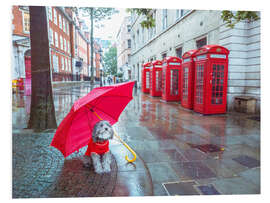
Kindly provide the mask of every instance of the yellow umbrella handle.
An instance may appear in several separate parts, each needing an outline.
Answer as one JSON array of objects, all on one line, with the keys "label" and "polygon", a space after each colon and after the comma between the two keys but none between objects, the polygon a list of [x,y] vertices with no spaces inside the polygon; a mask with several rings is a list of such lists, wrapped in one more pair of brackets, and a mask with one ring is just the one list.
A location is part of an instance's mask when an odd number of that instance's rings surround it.
[{"label": "yellow umbrella handle", "polygon": [[126,160],[131,163],[135,161],[136,159],[136,153],[128,146],[130,145],[128,145],[117,135],[115,131],[114,130],[114,134],[126,148],[132,153],[133,157],[133,159],[129,159],[127,155],[125,157]]},{"label": "yellow umbrella handle", "polygon": [[[129,159],[127,155],[125,157],[126,160],[131,163],[135,161],[136,159],[136,153],[128,146],[130,145],[128,145],[117,135],[115,131],[114,130],[114,134],[126,148],[132,153],[133,157],[133,159]],[[91,110],[100,120],[103,120],[95,111]]]}]

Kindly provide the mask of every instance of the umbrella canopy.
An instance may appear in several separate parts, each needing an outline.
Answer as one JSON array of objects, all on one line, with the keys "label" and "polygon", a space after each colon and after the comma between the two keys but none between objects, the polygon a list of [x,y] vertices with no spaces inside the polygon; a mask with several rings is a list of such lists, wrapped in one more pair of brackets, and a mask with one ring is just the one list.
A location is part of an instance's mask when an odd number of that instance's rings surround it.
[{"label": "umbrella canopy", "polygon": [[83,97],[77,100],[73,105],[70,111],[60,124],[56,131],[53,139],[50,145],[61,151],[64,157],[68,156],[72,153],[87,145],[91,138],[93,126],[101,119],[109,121],[108,122],[112,125],[116,123],[120,115],[125,108],[128,103],[133,99],[132,90],[135,82],[129,82],[125,83],[122,83],[110,86],[100,87],[94,89],[89,93]]}]

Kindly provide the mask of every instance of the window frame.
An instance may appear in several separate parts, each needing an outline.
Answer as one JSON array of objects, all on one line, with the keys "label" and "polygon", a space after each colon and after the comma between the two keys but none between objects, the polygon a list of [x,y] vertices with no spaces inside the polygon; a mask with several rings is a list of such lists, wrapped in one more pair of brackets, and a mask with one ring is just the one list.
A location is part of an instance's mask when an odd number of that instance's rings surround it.
[{"label": "window frame", "polygon": [[[23,33],[29,34],[30,32],[30,13],[28,12],[22,11],[22,15],[23,25]],[[26,26],[29,27],[29,31],[26,30],[25,22],[26,24],[25,15],[26,14],[28,15],[29,23],[28,21],[29,26]]]},{"label": "window frame", "polygon": [[57,17],[57,12],[55,8],[54,9],[54,14],[53,12],[54,16],[54,20],[53,21],[55,25],[58,25],[57,20],[58,20]]}]

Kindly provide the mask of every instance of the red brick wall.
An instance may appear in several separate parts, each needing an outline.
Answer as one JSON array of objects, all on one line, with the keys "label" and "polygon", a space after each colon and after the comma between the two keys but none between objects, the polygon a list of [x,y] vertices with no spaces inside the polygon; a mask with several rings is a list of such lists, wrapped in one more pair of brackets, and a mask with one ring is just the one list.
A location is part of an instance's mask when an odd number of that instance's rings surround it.
[{"label": "red brick wall", "polygon": [[[59,73],[72,73],[72,69],[71,59],[69,56],[71,53],[71,42],[70,27],[71,29],[69,22],[62,13],[62,12],[54,7],[52,7],[52,20],[53,21],[49,20],[49,27],[52,29],[53,33],[53,44],[50,45],[52,49],[52,51],[51,55],[57,55],[59,60],[58,66],[59,68]],[[67,24],[65,25],[65,26],[67,30],[67,26],[66,25],[69,24],[68,29],[69,35],[65,32],[63,30],[63,23]],[[58,37],[58,47],[56,47],[55,42],[55,32],[57,33]],[[62,68],[62,58],[67,59],[67,64],[68,62],[70,64],[66,66],[65,60],[64,62],[63,69]],[[59,27],[59,15],[61,15],[62,23],[62,28]],[[54,22],[54,17],[55,13],[54,10],[56,10],[57,22],[57,26]],[[61,50],[61,45],[60,36],[62,36],[63,40],[63,46]],[[66,49],[65,51],[64,42],[64,38],[66,41]],[[53,56],[52,58],[52,65],[53,63]],[[68,47],[69,49],[69,54],[68,51]],[[63,20],[64,18],[65,20],[65,21]],[[71,67],[71,68],[67,68],[69,67]]]},{"label": "red brick wall", "polygon": [[14,34],[22,36],[28,36],[29,38],[29,33],[24,33],[23,28],[23,18],[22,13],[23,13],[19,8],[19,6],[12,6],[12,16],[13,14],[12,25],[14,26],[13,33]]}]

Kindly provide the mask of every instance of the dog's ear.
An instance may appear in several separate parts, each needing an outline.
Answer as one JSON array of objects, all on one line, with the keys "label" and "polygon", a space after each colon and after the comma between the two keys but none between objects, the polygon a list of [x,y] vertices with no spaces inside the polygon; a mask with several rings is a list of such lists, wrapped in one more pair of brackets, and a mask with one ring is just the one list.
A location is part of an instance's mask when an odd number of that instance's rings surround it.
[{"label": "dog's ear", "polygon": [[94,142],[98,141],[96,140],[97,136],[98,122],[97,122],[94,127],[92,133],[92,138]]},{"label": "dog's ear", "polygon": [[112,139],[114,134],[114,131],[111,125],[107,120],[106,122],[106,126],[107,124],[110,134],[110,138],[108,139]]}]

